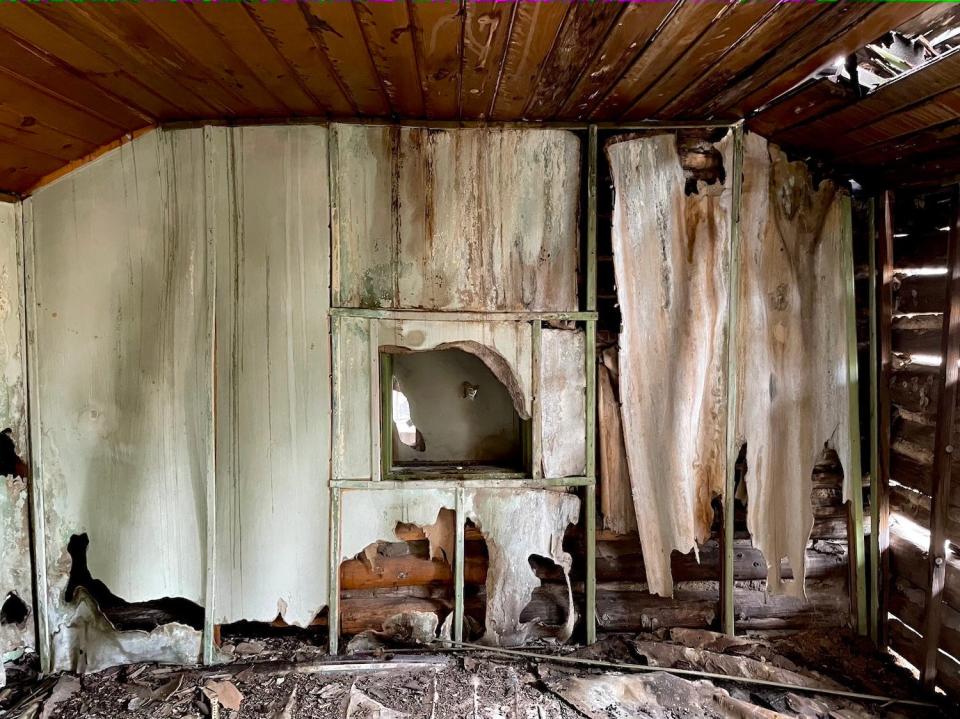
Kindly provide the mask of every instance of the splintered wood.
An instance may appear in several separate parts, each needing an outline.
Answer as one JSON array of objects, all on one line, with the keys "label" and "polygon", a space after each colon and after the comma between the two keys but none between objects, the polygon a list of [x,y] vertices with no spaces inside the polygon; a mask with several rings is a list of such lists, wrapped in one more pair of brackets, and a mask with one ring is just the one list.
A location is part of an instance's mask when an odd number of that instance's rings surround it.
[{"label": "splintered wood", "polygon": [[[708,537],[713,516],[710,503],[724,488],[724,430],[727,406],[724,347],[727,320],[732,177],[711,185],[700,182],[695,193],[687,195],[674,136],[664,135],[613,143],[608,150],[616,195],[613,224],[613,244],[618,296],[624,322],[620,342],[620,400],[625,452],[650,592],[671,595],[670,551],[687,552]],[[735,299],[740,313],[730,349],[737,374],[736,449],[746,444],[749,531],[766,560],[769,592],[804,596],[805,550],[813,523],[811,498],[813,469],[828,448],[835,449],[843,467],[850,467],[848,396],[842,210],[834,184],[825,181],[815,188],[805,164],[788,162],[781,150],[755,135],[746,135],[741,216],[742,266]],[[600,377],[602,470],[606,487],[616,488],[618,436],[611,373],[602,369]],[[728,139],[717,144],[727,168],[732,167]],[[622,513],[611,503],[612,521],[622,523]],[[850,497],[851,478],[845,477],[844,498]],[[794,579],[782,579],[788,567]]]},{"label": "splintered wood", "polygon": [[[723,351],[725,338],[731,190],[729,176],[724,184],[700,185],[696,194],[686,195],[684,174],[674,135],[661,135],[615,143],[607,149],[616,195],[612,234],[618,297],[623,319],[620,341],[620,393],[627,462],[650,592],[672,596],[671,551],[688,552],[708,538],[713,516],[711,501],[724,487],[725,370]],[[729,135],[719,145],[726,167],[731,167]]]},{"label": "splintered wood", "polygon": [[[836,450],[844,471],[844,500],[850,497],[849,405],[846,369],[847,363],[841,210],[834,184],[824,181],[816,188],[804,163],[789,162],[781,149],[750,133],[745,137],[743,195],[741,216],[742,262],[739,295],[740,317],[736,340],[738,392],[736,442],[746,444],[748,507],[748,529],[767,562],[769,593],[804,594],[805,549],[814,520],[811,503],[812,473],[827,444]],[[793,572],[792,581],[781,578],[784,558]]]}]

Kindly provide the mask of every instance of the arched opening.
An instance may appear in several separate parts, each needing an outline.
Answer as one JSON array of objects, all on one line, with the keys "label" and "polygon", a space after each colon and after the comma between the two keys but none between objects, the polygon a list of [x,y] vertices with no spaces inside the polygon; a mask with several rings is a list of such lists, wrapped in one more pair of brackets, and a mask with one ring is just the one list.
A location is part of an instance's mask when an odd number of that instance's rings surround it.
[{"label": "arched opening", "polygon": [[419,352],[397,351],[381,354],[383,417],[390,423],[389,434],[383,432],[383,443],[388,444],[389,474],[459,473],[492,472],[522,473],[526,470],[529,442],[529,420],[522,418],[517,409],[515,395],[480,355],[459,347],[443,347]]}]

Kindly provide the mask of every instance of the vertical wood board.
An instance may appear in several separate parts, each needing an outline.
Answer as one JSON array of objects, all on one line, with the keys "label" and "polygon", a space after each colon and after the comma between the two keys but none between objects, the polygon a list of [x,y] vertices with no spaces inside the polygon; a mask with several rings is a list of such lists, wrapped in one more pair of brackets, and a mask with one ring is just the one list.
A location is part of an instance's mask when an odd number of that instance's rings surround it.
[{"label": "vertical wood board", "polygon": [[[0,203],[0,374],[0,429],[11,428],[10,436],[20,457],[28,463],[25,354],[23,346],[24,320],[20,266],[20,245],[22,236],[21,207],[18,203]],[[33,588],[33,573],[30,544],[28,480],[7,475],[2,481],[4,491],[0,491],[0,539],[2,546],[0,553],[0,603],[13,593],[30,609],[24,622],[0,624],[0,654],[6,655],[35,646]]]},{"label": "vertical wood board", "polygon": [[333,449],[332,468],[334,479],[368,479],[372,477],[371,462],[371,432],[378,430],[372,426],[370,393],[372,389],[370,381],[370,319],[340,316],[334,319],[334,356],[333,361],[334,387],[333,412],[334,422],[332,442]]},{"label": "vertical wood board", "polygon": [[541,416],[543,477],[550,478],[584,475],[586,468],[586,416],[585,340],[583,331],[543,328],[539,372],[539,395]]},{"label": "vertical wood board", "polygon": [[219,253],[217,320],[218,334],[217,371],[217,621],[271,621],[279,615],[290,624],[307,625],[327,602],[328,487],[330,435],[330,343],[328,326],[329,250],[326,127],[302,126],[230,128],[228,176],[232,195],[229,231],[218,233]]}]

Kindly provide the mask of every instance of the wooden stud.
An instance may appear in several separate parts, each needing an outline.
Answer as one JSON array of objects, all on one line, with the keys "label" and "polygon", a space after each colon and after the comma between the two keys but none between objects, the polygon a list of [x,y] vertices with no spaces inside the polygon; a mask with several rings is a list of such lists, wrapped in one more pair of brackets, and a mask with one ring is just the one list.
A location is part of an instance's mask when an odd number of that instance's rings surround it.
[{"label": "wooden stud", "polygon": [[877,260],[879,275],[877,309],[879,366],[877,370],[878,378],[878,493],[876,500],[878,515],[876,530],[879,558],[876,568],[879,577],[878,608],[879,627],[878,638],[880,646],[887,646],[887,624],[886,620],[890,589],[889,522],[890,488],[891,416],[890,386],[892,370],[892,323],[893,301],[893,192],[884,191],[880,209],[882,214],[877,241]]},{"label": "wooden stud", "polygon": [[597,618],[596,613],[596,489],[595,484],[589,484],[585,490],[585,516],[586,548],[585,600],[586,608],[585,616],[586,628],[586,640],[589,645],[596,641]]},{"label": "wooden stud", "polygon": [[736,468],[739,450],[736,440],[736,413],[738,390],[737,380],[736,339],[739,317],[740,266],[741,260],[740,223],[742,189],[743,145],[743,124],[738,122],[733,131],[733,147],[732,190],[728,292],[727,325],[724,347],[726,358],[727,399],[726,404],[727,411],[725,432],[726,468],[723,504],[723,549],[721,565],[721,587],[720,604],[721,624],[723,632],[731,636],[735,634],[734,590],[734,548],[735,490]]},{"label": "wooden stud", "polygon": [[27,370],[27,408],[29,428],[28,438],[30,462],[30,525],[32,530],[33,564],[35,594],[34,598],[36,618],[36,642],[42,673],[53,672],[53,660],[51,646],[50,608],[47,568],[44,478],[42,456],[42,427],[39,401],[37,395],[37,363],[35,359],[37,352],[35,328],[37,323],[36,303],[33,284],[35,278],[32,203],[28,201],[22,205],[19,226],[20,230],[17,234],[18,249],[21,259],[21,296],[25,312],[25,327],[26,349],[24,360]]},{"label": "wooden stud", "polygon": [[876,230],[874,219],[875,207],[875,199],[869,198],[868,205],[867,232],[869,247],[869,301],[870,423],[870,497],[871,519],[870,549],[869,634],[874,643],[878,643],[879,631],[879,546],[877,534],[877,528],[879,524],[879,421],[878,350],[877,293]]},{"label": "wooden stud", "polygon": [[340,598],[340,537],[341,507],[341,490],[335,486],[331,486],[330,503],[330,529],[328,567],[329,576],[328,623],[328,652],[331,656],[338,655],[340,624],[339,610]]},{"label": "wooden stud", "polygon": [[941,356],[940,381],[932,479],[931,519],[929,557],[929,584],[927,588],[924,621],[923,642],[924,646],[921,670],[921,684],[930,691],[936,683],[943,594],[946,575],[946,529],[950,498],[953,445],[952,440],[956,412],[957,384],[960,379],[960,184],[954,191],[953,219],[949,233],[948,260],[949,280],[944,310],[941,343]]},{"label": "wooden stud", "polygon": [[455,537],[454,580],[454,592],[453,637],[455,641],[463,641],[464,610],[464,577],[465,555],[465,525],[466,517],[464,511],[464,490],[462,486],[456,488],[455,511],[456,530]]},{"label": "wooden stud", "polygon": [[596,321],[590,320],[585,323],[585,347],[586,399],[585,403],[586,411],[585,429],[586,433],[586,475],[590,482],[585,491],[586,570],[585,574],[586,632],[588,645],[596,641],[596,488],[595,484],[596,468],[596,451],[595,446],[597,413],[596,398],[596,379],[597,375],[596,348]]},{"label": "wooden stud", "polygon": [[340,306],[342,302],[341,289],[341,242],[338,207],[338,176],[339,172],[338,159],[338,135],[335,127],[331,126],[328,131],[328,184],[331,263],[330,290],[332,307]]},{"label": "wooden stud", "polygon": [[597,256],[596,245],[597,223],[597,180],[598,150],[598,133],[596,125],[590,125],[588,132],[588,167],[587,190],[586,273],[586,310],[592,312],[597,310]]},{"label": "wooden stud", "polygon": [[380,391],[381,379],[381,374],[379,344],[379,323],[375,320],[371,319],[368,324],[369,373],[370,393],[370,426],[371,456],[370,461],[372,481],[380,481],[382,477],[382,455],[381,442],[382,438],[381,415],[382,396]]},{"label": "wooden stud", "polygon": [[540,395],[541,356],[542,338],[542,325],[540,319],[532,321],[531,326],[532,367],[531,391],[532,395],[531,404],[531,464],[530,469],[531,475],[535,480],[543,477],[542,460],[542,405]]},{"label": "wooden stud", "polygon": [[207,342],[210,349],[210,379],[206,421],[209,442],[205,471],[206,537],[206,572],[202,658],[204,664],[213,664],[216,656],[215,646],[218,642],[219,627],[215,624],[216,618],[217,521],[216,502],[216,366],[216,256],[217,248],[216,194],[215,187],[217,158],[214,151],[216,144],[212,138],[213,128],[204,128],[204,137],[206,238],[207,306]]},{"label": "wooden stud", "polygon": [[338,489],[358,489],[391,491],[403,489],[455,489],[460,488],[483,489],[520,489],[524,488],[541,489],[565,487],[581,487],[590,486],[593,482],[593,478],[583,477],[545,478],[537,479],[498,478],[493,475],[483,475],[473,478],[464,479],[447,477],[433,478],[414,477],[402,480],[384,480],[376,483],[365,479],[347,479],[331,480],[331,486]]},{"label": "wooden stud", "polygon": [[849,512],[849,525],[851,529],[848,539],[849,558],[852,573],[851,592],[851,609],[858,634],[867,635],[867,614],[865,560],[863,524],[863,503],[859,407],[858,366],[852,225],[852,213],[850,196],[844,196],[841,200],[841,210],[843,214],[842,244],[846,291],[847,383],[848,387],[850,467],[844,470],[849,472],[851,489]]}]

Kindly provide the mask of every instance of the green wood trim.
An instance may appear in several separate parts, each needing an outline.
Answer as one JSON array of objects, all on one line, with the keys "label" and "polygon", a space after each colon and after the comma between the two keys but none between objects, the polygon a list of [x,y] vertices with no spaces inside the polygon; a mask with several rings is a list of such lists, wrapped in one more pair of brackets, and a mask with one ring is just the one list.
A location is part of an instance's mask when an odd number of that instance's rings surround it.
[{"label": "green wood trim", "polygon": [[453,624],[453,637],[455,641],[463,641],[464,605],[464,574],[465,552],[465,526],[466,518],[464,510],[464,490],[462,486],[456,488],[455,510],[456,520],[454,570],[454,601]]},{"label": "green wood trim", "polygon": [[485,322],[498,321],[577,321],[596,320],[599,315],[595,312],[570,311],[566,312],[494,312],[446,311],[400,310],[340,307],[330,307],[329,316],[346,316],[373,319],[462,322],[467,321],[481,321]]},{"label": "green wood trim", "polygon": [[869,305],[870,419],[870,501],[871,516],[870,555],[869,633],[872,640],[877,644],[880,635],[879,618],[880,595],[879,590],[880,545],[878,530],[880,525],[879,486],[880,461],[879,456],[879,359],[877,313],[877,280],[878,272],[876,251],[875,202],[874,197],[868,200],[869,288]]},{"label": "green wood trim", "polygon": [[845,194],[841,199],[843,268],[846,290],[847,385],[848,383],[850,467],[844,470],[849,472],[851,491],[849,512],[852,537],[848,537],[849,559],[853,567],[855,594],[852,610],[853,618],[859,634],[866,635],[868,631],[863,522],[863,513],[860,429],[855,294],[851,198]]},{"label": "green wood trim", "polygon": [[589,484],[585,490],[585,524],[586,540],[585,544],[586,560],[585,585],[585,598],[586,610],[585,615],[587,644],[593,644],[596,640],[597,623],[596,602],[596,488],[594,484]]},{"label": "green wood trim", "polygon": [[596,344],[596,322],[591,320],[585,323],[585,409],[586,413],[585,422],[585,474],[592,477],[596,475],[596,437],[597,415],[596,389],[597,373]]},{"label": "green wood trim", "polygon": [[331,480],[331,486],[338,489],[361,490],[381,490],[385,491],[433,489],[475,489],[488,488],[511,489],[527,488],[536,489],[563,487],[592,486],[596,483],[592,477],[586,477],[502,479],[495,477],[483,477],[471,479],[416,479],[372,481],[368,479],[347,479]]},{"label": "green wood trim", "polygon": [[380,476],[384,479],[393,477],[393,434],[392,389],[393,367],[393,354],[380,352],[379,357],[379,396],[380,404],[379,408],[380,420]]},{"label": "green wood trim", "polygon": [[328,650],[330,655],[338,654],[340,623],[339,611],[340,603],[339,569],[340,565],[340,533],[341,511],[341,490],[335,486],[330,487],[330,508],[329,518],[330,532],[329,536],[328,577]]},{"label": "green wood trim", "polygon": [[742,197],[743,171],[743,122],[736,125],[733,131],[733,144],[732,191],[728,285],[727,325],[724,341],[727,389],[726,409],[725,445],[727,455],[723,502],[723,547],[721,587],[721,623],[723,632],[731,636],[735,634],[734,571],[735,477],[739,448],[736,436],[737,431],[736,412],[738,395],[736,335],[739,321],[739,304],[741,253],[740,221]]},{"label": "green wood trim", "polygon": [[587,191],[586,265],[586,309],[594,312],[597,308],[597,249],[596,245],[597,227],[597,180],[598,150],[598,134],[596,125],[590,125],[588,132],[588,166]]}]

